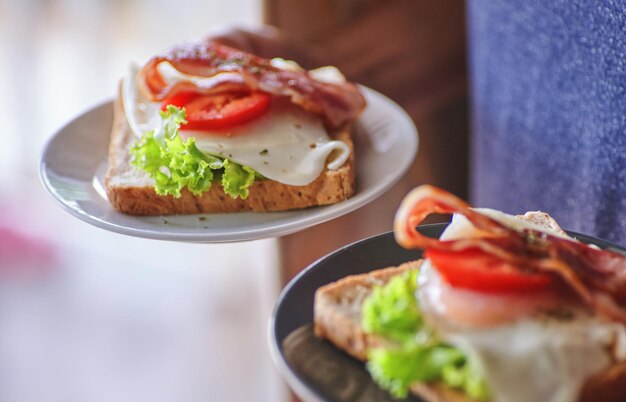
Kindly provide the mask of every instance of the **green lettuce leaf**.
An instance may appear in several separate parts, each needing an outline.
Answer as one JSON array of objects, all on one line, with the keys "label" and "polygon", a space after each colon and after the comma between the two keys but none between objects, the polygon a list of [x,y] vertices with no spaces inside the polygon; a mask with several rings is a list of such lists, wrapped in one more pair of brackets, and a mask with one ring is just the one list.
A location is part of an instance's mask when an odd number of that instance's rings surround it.
[{"label": "green lettuce leaf", "polygon": [[422,327],[422,316],[415,300],[417,270],[392,278],[384,287],[376,287],[370,296],[365,301],[363,307],[363,327],[366,332],[378,334],[397,341],[407,341],[415,334],[416,328]]},{"label": "green lettuce leaf", "polygon": [[425,325],[415,295],[417,270],[393,277],[385,286],[375,288],[363,305],[363,327],[366,332],[382,336],[391,341],[391,345],[372,349],[368,353],[367,369],[378,384],[397,398],[407,397],[410,385],[416,382],[440,381],[450,387],[463,391],[472,399],[483,400],[488,399],[488,391],[480,371],[474,362],[460,350],[439,340],[434,332]]},{"label": "green lettuce leaf", "polygon": [[249,194],[249,186],[254,182],[256,174],[254,170],[246,166],[239,165],[228,160],[224,160],[224,171],[221,178],[221,183],[225,193],[234,198],[239,197],[243,199],[247,198]]},{"label": "green lettuce leaf", "polygon": [[213,181],[218,179],[227,194],[234,198],[247,198],[249,194],[249,187],[259,175],[249,167],[240,165],[227,159],[206,154],[196,147],[195,138],[188,138],[185,142],[179,134],[180,125],[186,122],[184,109],[169,105],[166,111],[161,111],[162,123],[161,129],[157,132],[152,131],[144,133],[143,137],[130,149],[133,156],[132,164],[145,171],[155,180],[155,191],[160,195],[172,195],[180,198],[182,189],[186,187],[195,195],[199,195],[211,188]]}]

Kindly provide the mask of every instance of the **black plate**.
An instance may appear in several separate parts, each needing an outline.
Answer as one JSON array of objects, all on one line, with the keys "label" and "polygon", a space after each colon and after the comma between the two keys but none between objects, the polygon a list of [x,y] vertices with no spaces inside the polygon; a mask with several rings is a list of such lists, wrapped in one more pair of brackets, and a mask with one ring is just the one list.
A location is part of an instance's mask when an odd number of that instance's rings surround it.
[{"label": "black plate", "polygon": [[[303,271],[287,285],[280,295],[270,322],[270,341],[274,359],[282,374],[296,394],[305,401],[348,402],[393,401],[394,399],[377,387],[370,378],[362,363],[355,360],[326,342],[315,337],[312,331],[314,293],[319,287],[349,275],[365,273],[376,269],[395,265],[421,257],[421,251],[403,249],[394,242],[393,233],[389,232],[356,242],[340,249],[318,260]],[[626,250],[602,240],[572,232],[567,233],[581,241],[624,253]],[[417,227],[419,231],[427,236],[438,237],[448,224],[434,224]],[[416,398],[409,398],[404,401],[421,401]]]}]

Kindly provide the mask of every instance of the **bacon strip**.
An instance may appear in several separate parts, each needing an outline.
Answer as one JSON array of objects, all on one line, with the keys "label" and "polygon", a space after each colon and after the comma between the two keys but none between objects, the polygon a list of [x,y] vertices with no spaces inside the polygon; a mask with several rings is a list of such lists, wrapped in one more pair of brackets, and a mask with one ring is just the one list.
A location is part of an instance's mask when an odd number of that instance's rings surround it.
[{"label": "bacon strip", "polygon": [[[273,66],[268,59],[262,58],[243,51],[210,41],[176,47],[166,54],[152,58],[144,67],[140,73],[140,77],[146,85],[147,95],[152,101],[161,101],[171,92],[179,89],[177,85],[170,87],[157,68],[160,63],[168,62],[177,70],[185,74],[203,77],[212,77],[223,72],[237,72],[244,80],[235,79],[230,82],[224,82],[212,88],[201,88],[202,93],[209,93],[223,91],[225,86],[228,90],[260,90],[278,96],[288,97],[294,103],[313,113],[323,116],[327,124],[332,128],[337,128],[349,121],[356,119],[365,106],[365,100],[356,85],[348,82],[340,84],[330,84],[312,79],[306,70],[288,71]],[[189,85],[189,82],[178,85]]]},{"label": "bacon strip", "polygon": [[[626,324],[626,256],[606,250],[597,249],[580,242],[555,236],[541,231],[528,229],[517,231],[471,209],[469,205],[453,195],[435,187],[425,185],[415,189],[406,196],[398,209],[394,223],[394,229],[396,240],[401,246],[407,248],[436,249],[449,252],[456,252],[471,248],[478,248],[511,264],[521,271],[528,272],[546,272],[558,277],[582,299],[594,311],[612,320]],[[432,213],[458,213],[466,216],[475,227],[484,233],[484,237],[443,241],[424,236],[417,231],[416,226]]]}]

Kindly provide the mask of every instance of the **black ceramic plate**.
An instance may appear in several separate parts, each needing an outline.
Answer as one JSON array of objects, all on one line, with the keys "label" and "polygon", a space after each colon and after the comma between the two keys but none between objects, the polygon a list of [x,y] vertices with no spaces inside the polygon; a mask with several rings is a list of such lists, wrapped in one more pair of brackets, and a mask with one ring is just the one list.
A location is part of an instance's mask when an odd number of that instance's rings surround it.
[{"label": "black ceramic plate", "polygon": [[[420,251],[403,249],[396,244],[392,233],[385,233],[352,244],[336,251],[322,258],[304,270],[286,286],[279,298],[270,323],[270,340],[273,357],[283,376],[296,394],[305,401],[346,402],[394,401],[387,393],[380,390],[371,380],[363,364],[343,353],[330,344],[315,337],[312,330],[314,293],[321,286],[340,279],[348,275],[364,273],[376,269],[395,265],[422,257]],[[624,253],[626,250],[596,238],[569,232],[570,235],[586,243],[592,243],[602,248],[608,248]],[[435,224],[418,227],[419,231],[427,236],[438,237],[447,224]],[[416,397],[404,401],[420,401]]]}]

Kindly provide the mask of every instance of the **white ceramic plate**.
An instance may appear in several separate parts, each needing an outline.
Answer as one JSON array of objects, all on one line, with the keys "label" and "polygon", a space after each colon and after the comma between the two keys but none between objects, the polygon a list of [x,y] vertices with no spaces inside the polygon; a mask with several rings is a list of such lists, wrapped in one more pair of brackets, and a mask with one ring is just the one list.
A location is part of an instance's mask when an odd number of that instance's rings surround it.
[{"label": "white ceramic plate", "polygon": [[395,103],[376,91],[362,86],[368,105],[357,123],[355,140],[357,172],[357,192],[352,198],[334,205],[285,212],[209,214],[141,217],[126,215],[118,212],[109,205],[102,183],[107,164],[108,145],[113,115],[113,104],[109,102],[89,110],[68,124],[53,136],[44,149],[40,165],[40,174],[42,182],[62,207],[75,216],[98,227],[123,234],[147,238],[191,242],[228,242],[249,240],[286,235],[346,214],[374,200],[400,179],[413,161],[418,145],[417,131],[409,116]]}]

